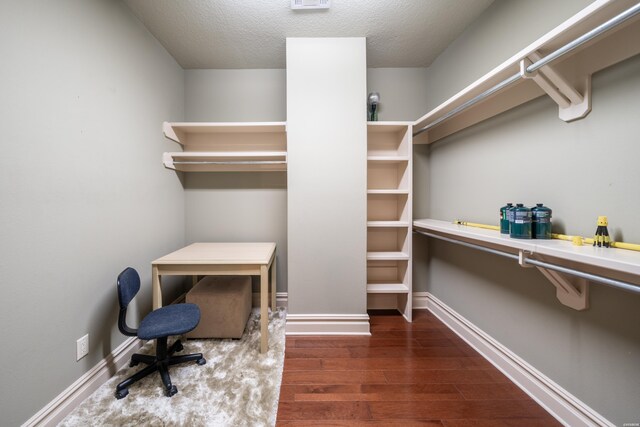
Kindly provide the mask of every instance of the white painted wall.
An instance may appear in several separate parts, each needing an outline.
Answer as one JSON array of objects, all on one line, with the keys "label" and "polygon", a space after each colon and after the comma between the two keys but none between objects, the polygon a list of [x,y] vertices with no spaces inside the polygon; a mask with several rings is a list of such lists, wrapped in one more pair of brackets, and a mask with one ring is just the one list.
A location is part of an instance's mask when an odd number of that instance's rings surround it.
[{"label": "white painted wall", "polygon": [[287,53],[288,229],[289,264],[288,309],[291,314],[366,314],[366,149],[366,50],[364,38],[287,38]]},{"label": "white painted wall", "polygon": [[[541,98],[433,144],[415,147],[414,218],[429,217],[444,220],[462,219],[483,223],[497,223],[499,207],[510,201],[529,204],[543,202],[554,210],[554,224],[557,230],[570,234],[591,235],[595,230],[597,215],[608,215],[611,231],[617,239],[640,242],[638,223],[640,170],[636,167],[640,149],[636,141],[640,129],[637,119],[640,113],[640,56],[595,74],[593,81],[593,111],[586,119],[566,124],[557,118],[557,106],[547,98]],[[513,261],[454,245],[415,237],[414,242],[414,290],[429,291],[615,424],[637,422],[640,391],[640,372],[637,368],[640,353],[640,296],[595,284],[591,288],[591,309],[580,313],[561,305],[555,298],[555,289],[534,269],[522,269]],[[428,69],[428,87],[435,98],[429,103],[438,104],[585,6],[587,1],[535,2],[498,0]]]},{"label": "white painted wall", "polygon": [[[3,290],[3,305],[0,315],[4,347],[0,354],[0,411],[3,426],[22,424],[125,340],[117,329],[118,306],[115,285],[116,275],[128,265],[138,269],[142,277],[142,289],[134,304],[133,322],[151,308],[150,261],[184,244],[184,194],[178,178],[161,167],[161,153],[174,147],[162,137],[161,123],[168,118],[183,118],[183,71],[121,2],[69,0],[56,2],[32,1],[4,2],[0,16],[1,87],[0,124],[3,131],[3,153],[0,157],[0,274]],[[90,353],[78,363],[75,359],[76,339],[90,333]]]}]

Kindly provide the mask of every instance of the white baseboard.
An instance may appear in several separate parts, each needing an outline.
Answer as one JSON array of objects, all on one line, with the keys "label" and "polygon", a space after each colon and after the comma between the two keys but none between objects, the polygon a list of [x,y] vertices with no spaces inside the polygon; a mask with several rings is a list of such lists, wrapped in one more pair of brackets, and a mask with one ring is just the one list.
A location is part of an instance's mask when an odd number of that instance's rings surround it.
[{"label": "white baseboard", "polygon": [[361,315],[355,314],[345,314],[341,315],[327,314],[287,314],[286,329],[286,335],[370,335],[369,322],[369,316],[366,314]]},{"label": "white baseboard", "polygon": [[[370,335],[369,326],[369,316],[365,314],[363,315],[355,315],[347,314],[343,315],[325,314],[307,314],[301,315],[287,314],[286,331],[286,335]],[[276,292],[276,306],[288,308],[288,292]],[[260,303],[260,293],[253,293],[253,303],[254,307],[259,307]]]},{"label": "white baseboard", "polygon": [[429,293],[427,292],[415,292],[415,290],[412,294],[412,305],[413,309],[428,309],[428,297]]},{"label": "white baseboard", "polygon": [[28,426],[55,426],[84,400],[94,392],[109,379],[123,366],[128,362],[132,354],[142,346],[142,341],[133,336],[127,339],[110,354],[82,376],[53,400],[23,424],[23,427]]},{"label": "white baseboard", "polygon": [[515,354],[428,292],[421,292],[416,305],[416,293],[414,293],[414,308],[422,308],[423,305],[451,329],[501,371],[559,421],[564,425],[573,427],[584,426],[614,426],[609,421]]}]

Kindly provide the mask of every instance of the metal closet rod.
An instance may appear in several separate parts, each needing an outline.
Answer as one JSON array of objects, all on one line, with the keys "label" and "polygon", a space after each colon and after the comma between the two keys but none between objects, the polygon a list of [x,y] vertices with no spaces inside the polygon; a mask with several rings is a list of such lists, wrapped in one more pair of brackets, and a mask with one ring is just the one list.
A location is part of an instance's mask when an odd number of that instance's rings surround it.
[{"label": "metal closet rod", "polygon": [[[526,73],[531,73],[545,66],[589,41],[640,13],[640,2],[634,6],[630,8],[565,45],[530,65],[526,69]],[[519,72],[462,104],[438,119],[413,133],[413,136],[418,135],[458,114],[469,107],[501,90],[509,86],[522,78]]]},{"label": "metal closet rod", "polygon": [[[589,273],[533,259],[524,258],[523,263],[557,271],[586,279],[592,281],[601,283],[605,285],[640,294],[640,287],[633,284]],[[461,241],[449,238],[439,235],[418,230],[414,230],[415,232],[434,238],[468,247],[519,261],[519,256],[471,243]]]},{"label": "metal closet rod", "polygon": [[286,164],[286,161],[174,161],[173,164],[176,165],[253,165],[276,164]]}]

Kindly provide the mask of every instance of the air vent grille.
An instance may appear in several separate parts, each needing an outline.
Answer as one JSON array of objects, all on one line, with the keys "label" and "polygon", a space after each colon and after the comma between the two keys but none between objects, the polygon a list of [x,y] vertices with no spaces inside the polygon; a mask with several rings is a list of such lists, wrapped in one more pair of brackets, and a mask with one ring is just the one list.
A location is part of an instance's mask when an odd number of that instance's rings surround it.
[{"label": "air vent grille", "polygon": [[322,9],[326,9],[330,8],[331,0],[291,0],[291,8],[295,10]]}]

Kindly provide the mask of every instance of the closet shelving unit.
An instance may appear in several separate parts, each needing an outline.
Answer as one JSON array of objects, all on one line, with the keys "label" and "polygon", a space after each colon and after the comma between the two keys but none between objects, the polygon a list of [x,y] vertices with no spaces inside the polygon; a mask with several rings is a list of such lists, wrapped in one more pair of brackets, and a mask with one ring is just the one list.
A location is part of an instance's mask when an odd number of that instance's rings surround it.
[{"label": "closet shelving unit", "polygon": [[397,308],[408,322],[412,320],[411,309],[412,290],[411,275],[411,242],[412,208],[411,188],[412,178],[412,161],[411,122],[369,122],[367,127],[367,282],[368,308]]},{"label": "closet shelving unit", "polygon": [[513,259],[523,267],[536,267],[557,289],[556,295],[561,303],[577,310],[588,309],[589,282],[595,282],[640,294],[640,252],[621,249],[574,245],[570,242],[559,240],[531,240],[513,239],[496,231],[465,226],[432,219],[420,219],[413,222],[416,232],[435,238],[470,247]]},{"label": "closet shelving unit", "polygon": [[[551,97],[558,105],[560,120],[571,121],[585,117],[591,111],[591,75],[596,72],[640,53],[640,2],[628,0],[597,0],[578,13],[415,122],[413,143],[431,143],[545,94]],[[585,310],[588,306],[589,282],[596,282],[640,294],[640,253],[618,249],[575,246],[565,241],[519,240],[501,236],[497,231],[470,228],[432,219],[420,219],[413,222],[415,231],[431,237],[470,247],[517,260],[524,267],[535,267],[557,288],[556,294],[561,303],[577,310]]]},{"label": "closet shelving unit", "polygon": [[414,143],[420,144],[431,143],[527,102],[546,93],[558,104],[560,120],[571,121],[585,117],[591,110],[591,75],[596,72],[640,53],[640,3],[636,0],[597,0],[581,11],[419,119],[414,124]]},{"label": "closet shelving unit", "polygon": [[164,136],[182,145],[183,151],[179,152],[167,152],[163,154],[163,164],[169,169],[186,172],[229,172],[270,171],[285,171],[287,164],[286,133],[286,122],[202,123],[193,123],[185,122],[175,123],[164,122],[163,127]]}]

